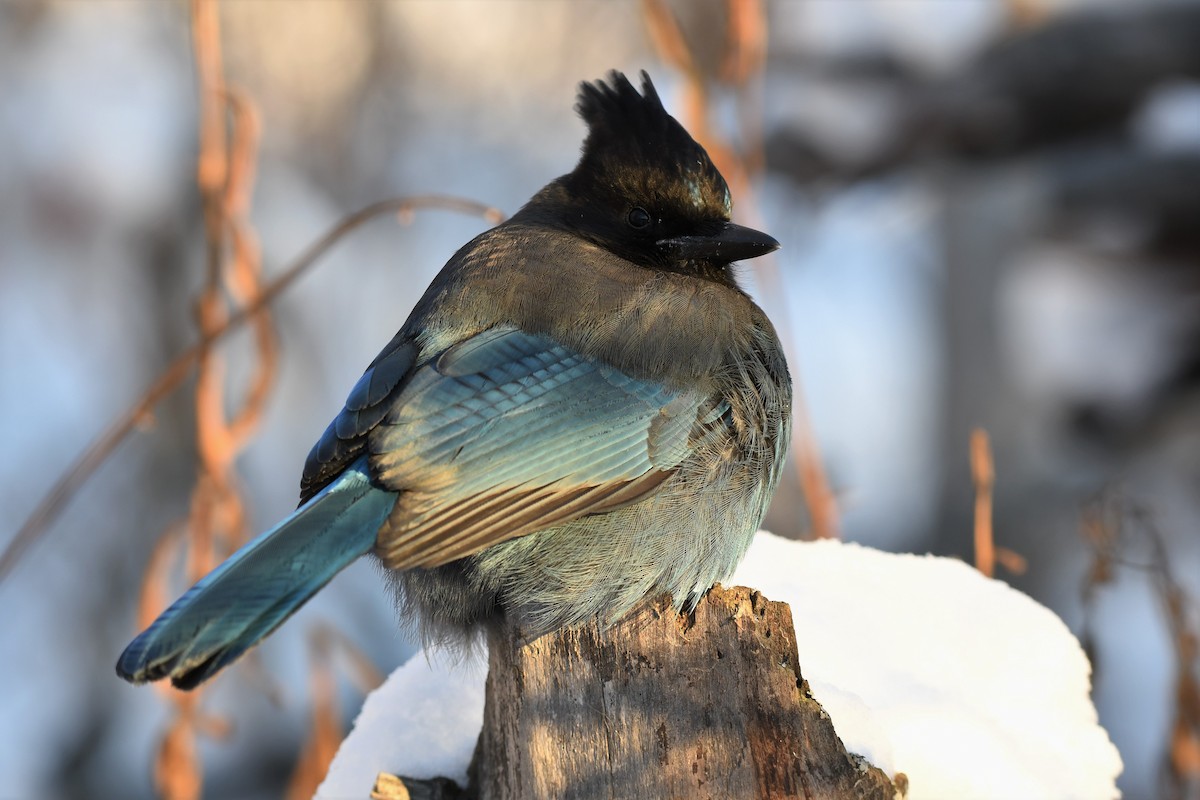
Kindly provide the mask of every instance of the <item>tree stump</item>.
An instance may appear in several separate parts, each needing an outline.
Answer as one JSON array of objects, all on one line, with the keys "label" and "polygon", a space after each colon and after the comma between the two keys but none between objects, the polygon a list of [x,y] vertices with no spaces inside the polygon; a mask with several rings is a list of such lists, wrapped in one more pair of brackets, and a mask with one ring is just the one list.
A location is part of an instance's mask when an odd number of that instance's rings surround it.
[{"label": "tree stump", "polygon": [[899,790],[882,771],[846,751],[827,714],[811,696],[800,671],[790,609],[746,588],[716,586],[691,614],[676,614],[665,596],[648,604],[615,627],[602,631],[594,625],[554,633],[524,644],[517,631],[504,630],[491,638],[483,728],[472,766],[472,785],[462,792],[445,783],[405,779],[395,795],[377,783],[376,797],[472,797],[481,800],[629,798],[727,799],[840,798],[893,800]]}]

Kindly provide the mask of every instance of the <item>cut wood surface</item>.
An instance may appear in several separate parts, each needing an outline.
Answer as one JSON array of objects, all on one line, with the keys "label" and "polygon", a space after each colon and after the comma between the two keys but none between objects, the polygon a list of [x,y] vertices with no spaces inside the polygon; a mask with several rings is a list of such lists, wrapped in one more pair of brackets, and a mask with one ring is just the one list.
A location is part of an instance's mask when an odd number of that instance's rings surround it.
[{"label": "cut wood surface", "polygon": [[748,588],[715,586],[691,614],[675,614],[666,597],[650,603],[615,627],[603,631],[594,625],[562,631],[523,644],[518,631],[502,630],[491,638],[484,722],[472,769],[472,785],[463,791],[448,783],[405,779],[388,787],[394,776],[381,775],[375,798],[470,797],[482,800],[648,798],[772,800],[786,798],[894,798],[898,789],[882,771],[845,750],[828,715],[810,694],[800,670],[790,609]]}]

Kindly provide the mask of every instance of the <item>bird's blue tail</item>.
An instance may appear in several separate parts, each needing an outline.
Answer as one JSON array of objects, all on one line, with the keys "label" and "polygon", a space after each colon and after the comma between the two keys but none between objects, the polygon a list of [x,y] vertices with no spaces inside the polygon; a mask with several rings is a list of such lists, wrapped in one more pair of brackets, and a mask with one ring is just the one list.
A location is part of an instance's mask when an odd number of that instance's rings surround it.
[{"label": "bird's blue tail", "polygon": [[268,635],[346,566],[372,549],[379,528],[394,505],[396,494],[370,486],[364,457],[283,521],[236,552],[162,613],[154,623],[129,644],[117,663],[118,675],[136,684],[168,677],[180,689],[193,689]]}]

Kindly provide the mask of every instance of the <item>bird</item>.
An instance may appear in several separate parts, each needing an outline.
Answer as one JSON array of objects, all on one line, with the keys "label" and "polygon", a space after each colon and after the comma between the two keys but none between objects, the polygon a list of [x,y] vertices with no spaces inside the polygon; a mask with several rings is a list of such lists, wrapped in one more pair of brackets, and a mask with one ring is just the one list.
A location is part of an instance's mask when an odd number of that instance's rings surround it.
[{"label": "bird", "polygon": [[667,112],[648,74],[641,72],[641,92],[619,71],[580,85],[575,107],[588,129],[574,170],[550,182],[513,216],[461,247],[437,275],[396,334],[371,362],[306,458],[297,510],[234,553],[178,599],[126,647],[116,664],[119,677],[136,684],[165,679],[185,691],[201,684],[266,637],[350,563],[369,554],[382,564],[403,620],[415,624],[426,643],[453,647],[509,623],[529,639],[594,620],[609,627],[649,598],[669,593],[677,609],[691,609],[709,588],[732,573],[751,542],[778,483],[789,439],[792,388],[782,346],[769,319],[737,282],[736,262],[774,252],[780,244],[766,233],[733,223],[729,186],[702,146]]}]

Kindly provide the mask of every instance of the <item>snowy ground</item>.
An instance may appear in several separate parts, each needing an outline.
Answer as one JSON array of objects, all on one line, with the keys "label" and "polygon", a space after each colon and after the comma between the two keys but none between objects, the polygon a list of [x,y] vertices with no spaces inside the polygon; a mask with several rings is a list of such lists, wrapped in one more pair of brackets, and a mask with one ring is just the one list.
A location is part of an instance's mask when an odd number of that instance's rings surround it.
[{"label": "snowy ground", "polygon": [[[1118,796],[1116,781],[1123,765],[1090,700],[1090,666],[1077,640],[1054,613],[1004,583],[986,578],[961,561],[933,556],[896,555],[841,542],[794,542],[762,531],[730,584],[749,585],[792,607],[802,670],[849,750],[862,754],[889,773],[906,772],[910,781],[909,798],[1027,798],[1099,800]],[[343,743],[316,798],[366,797],[380,770],[422,777],[444,775],[462,782],[482,720],[485,668],[478,664],[449,668],[420,654],[398,669],[366,702],[352,732]]]}]

